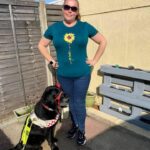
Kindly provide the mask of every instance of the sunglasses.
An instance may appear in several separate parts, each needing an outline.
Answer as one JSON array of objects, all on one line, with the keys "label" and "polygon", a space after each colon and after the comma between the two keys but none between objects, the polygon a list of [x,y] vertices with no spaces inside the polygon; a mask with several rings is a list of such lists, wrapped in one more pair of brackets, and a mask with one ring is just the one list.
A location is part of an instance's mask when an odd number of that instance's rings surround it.
[{"label": "sunglasses", "polygon": [[70,8],[72,12],[76,12],[78,9],[78,8],[74,6],[64,5],[63,8],[65,10],[70,10]]}]

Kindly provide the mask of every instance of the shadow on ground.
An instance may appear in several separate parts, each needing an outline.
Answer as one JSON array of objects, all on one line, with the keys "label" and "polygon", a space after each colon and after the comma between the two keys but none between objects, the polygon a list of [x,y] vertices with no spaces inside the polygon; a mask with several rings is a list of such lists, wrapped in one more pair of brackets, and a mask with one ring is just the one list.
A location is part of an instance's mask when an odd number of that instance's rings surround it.
[{"label": "shadow on ground", "polygon": [[94,120],[91,118],[87,117],[87,122],[88,124],[86,130],[87,142],[85,146],[78,146],[76,143],[76,139],[70,139],[66,138],[66,134],[71,124],[69,120],[63,120],[63,121],[60,128],[57,132],[56,136],[57,136],[59,140],[59,144],[60,150],[149,150],[150,148],[150,139],[147,138],[143,136],[137,134],[131,131],[120,126],[108,126],[108,122],[103,121],[105,120],[98,121]]},{"label": "shadow on ground", "polygon": [[8,138],[2,130],[0,130],[0,149],[3,150],[9,150],[7,149],[13,146],[13,144],[11,143],[11,139],[10,141],[9,136]]},{"label": "shadow on ground", "polygon": [[[61,150],[149,150],[150,148],[150,139],[135,133],[131,131],[120,126],[113,125],[113,124],[101,118],[97,120],[92,117],[87,117],[86,122],[86,132],[87,142],[85,146],[78,146],[75,139],[68,139],[66,136],[67,131],[69,130],[71,125],[70,118],[68,119],[62,120],[62,122],[57,125],[56,137],[58,138],[58,145],[60,149]],[[21,132],[23,125],[24,124],[18,124],[20,123],[16,122],[8,125],[0,131],[0,150],[6,150],[11,147],[12,147],[12,144],[15,145],[17,144],[20,138]],[[49,146],[48,146],[47,142],[44,142],[43,146],[43,150],[50,150]]]}]

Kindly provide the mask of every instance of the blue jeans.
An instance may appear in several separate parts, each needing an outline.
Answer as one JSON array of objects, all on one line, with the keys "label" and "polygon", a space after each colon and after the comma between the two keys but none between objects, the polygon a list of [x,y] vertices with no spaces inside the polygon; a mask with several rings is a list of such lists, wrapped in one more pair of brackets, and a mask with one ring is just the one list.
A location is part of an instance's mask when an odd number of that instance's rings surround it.
[{"label": "blue jeans", "polygon": [[85,101],[86,95],[89,85],[91,77],[91,75],[84,75],[86,76],[78,77],[65,77],[59,76],[57,77],[59,82],[61,85],[64,91],[69,97],[69,109],[71,113],[72,116],[72,120],[75,125],[78,126],[80,131],[84,132],[85,131],[85,127],[86,111]]}]

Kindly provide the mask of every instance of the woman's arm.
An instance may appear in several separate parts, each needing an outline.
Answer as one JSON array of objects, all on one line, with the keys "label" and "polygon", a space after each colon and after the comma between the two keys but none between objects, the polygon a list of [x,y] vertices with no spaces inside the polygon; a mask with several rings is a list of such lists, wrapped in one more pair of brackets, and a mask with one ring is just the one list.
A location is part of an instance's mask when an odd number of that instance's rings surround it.
[{"label": "woman's arm", "polygon": [[104,51],[107,43],[106,40],[102,34],[98,33],[90,39],[94,40],[93,41],[99,45],[97,50],[92,60],[87,60],[86,63],[92,66],[93,66],[98,62]]},{"label": "woman's arm", "polygon": [[48,62],[51,62],[52,60],[53,64],[52,63],[53,67],[56,67],[56,62],[53,58],[48,52],[48,49],[47,48],[51,41],[50,40],[43,37],[44,38],[41,38],[40,42],[38,44],[38,48],[40,52]]}]

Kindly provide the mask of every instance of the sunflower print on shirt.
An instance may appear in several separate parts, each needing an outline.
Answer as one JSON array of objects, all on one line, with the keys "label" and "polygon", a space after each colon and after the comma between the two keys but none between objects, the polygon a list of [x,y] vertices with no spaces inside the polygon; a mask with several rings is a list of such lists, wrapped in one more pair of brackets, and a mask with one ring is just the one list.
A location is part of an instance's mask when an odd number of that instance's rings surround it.
[{"label": "sunflower print on shirt", "polygon": [[71,47],[71,45],[75,39],[75,35],[72,33],[66,33],[64,36],[64,41],[68,43],[68,49],[69,47],[68,54],[68,59],[70,63],[71,65],[73,60],[72,58]]}]

